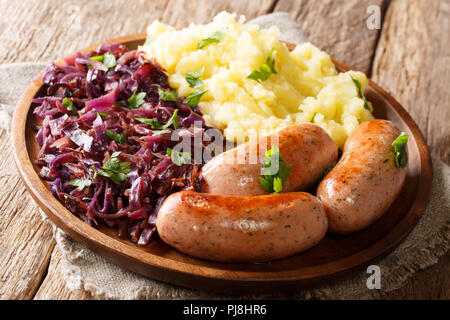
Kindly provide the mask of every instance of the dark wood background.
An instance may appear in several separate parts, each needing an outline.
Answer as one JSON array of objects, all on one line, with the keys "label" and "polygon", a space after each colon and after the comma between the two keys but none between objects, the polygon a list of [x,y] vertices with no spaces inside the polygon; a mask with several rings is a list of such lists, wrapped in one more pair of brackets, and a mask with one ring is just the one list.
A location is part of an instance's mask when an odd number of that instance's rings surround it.
[{"label": "dark wood background", "polygon": [[[19,1],[0,1],[0,63],[35,61],[51,62],[84,47],[103,40],[145,31],[154,18],[178,27],[186,26],[190,22],[207,23],[222,9],[244,15],[249,19],[269,12],[285,11],[290,13],[313,43],[350,67],[364,72],[394,96],[409,112],[418,124],[427,141],[432,155],[450,165],[450,136],[449,132],[450,76],[450,0],[259,0],[154,0],[150,1],[102,0],[57,1],[53,0],[23,0]],[[50,225],[40,218],[37,206],[31,199],[20,180],[11,157],[7,133],[1,130],[0,135],[0,241],[0,299],[91,299],[88,293],[72,293],[66,287],[59,268],[61,253],[55,246]],[[387,299],[450,299],[450,254],[446,254],[436,265],[417,273],[407,280],[402,288],[381,296]],[[382,21],[381,29],[368,30],[367,20],[370,15],[366,10],[371,4],[380,7]]]}]

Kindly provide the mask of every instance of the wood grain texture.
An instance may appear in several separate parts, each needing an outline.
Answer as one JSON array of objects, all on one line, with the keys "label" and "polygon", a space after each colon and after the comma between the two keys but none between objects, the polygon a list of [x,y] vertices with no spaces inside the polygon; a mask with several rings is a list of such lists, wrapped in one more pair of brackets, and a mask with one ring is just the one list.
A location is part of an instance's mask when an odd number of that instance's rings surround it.
[{"label": "wood grain texture", "polygon": [[[450,115],[450,48],[450,0],[421,1],[395,0],[390,5],[386,12],[383,26],[373,63],[372,78],[395,96],[410,113],[418,124],[427,141],[431,153],[450,165],[450,131],[449,127]],[[405,286],[389,294],[384,294],[382,298],[403,299],[411,298],[422,299],[450,299],[450,253],[446,253],[439,263],[421,272],[417,273],[406,282]]]},{"label": "wood grain texture", "polygon": [[92,300],[93,298],[90,294],[84,291],[71,291],[66,287],[66,283],[60,268],[62,253],[58,246],[55,246],[51,259],[49,266],[47,275],[36,293],[33,298],[35,300]]},{"label": "wood grain texture", "polygon": [[392,93],[406,108],[417,122],[428,143],[431,152],[445,162],[450,165],[450,134],[449,130],[450,112],[450,16],[450,1],[446,0],[420,1],[397,0],[392,2],[386,14],[383,28],[373,64],[372,76],[375,81]]},{"label": "wood grain texture", "polygon": [[284,0],[279,0],[276,5],[274,11],[284,11],[289,13],[298,23],[311,42],[327,52],[336,59],[340,61],[354,69],[361,71],[367,74],[369,71],[374,51],[379,33],[378,29],[369,30],[366,23],[368,17],[367,8],[371,5],[375,5],[380,7],[381,12],[383,12],[386,2],[385,0],[350,0],[342,1],[324,0],[320,1],[314,0],[302,0],[298,1]]},{"label": "wood grain texture", "polygon": [[38,288],[47,267],[50,256],[54,246],[51,227],[48,222],[43,222],[37,204],[32,200],[21,181],[12,159],[9,138],[4,130],[0,130],[0,217],[0,299],[30,299]]}]

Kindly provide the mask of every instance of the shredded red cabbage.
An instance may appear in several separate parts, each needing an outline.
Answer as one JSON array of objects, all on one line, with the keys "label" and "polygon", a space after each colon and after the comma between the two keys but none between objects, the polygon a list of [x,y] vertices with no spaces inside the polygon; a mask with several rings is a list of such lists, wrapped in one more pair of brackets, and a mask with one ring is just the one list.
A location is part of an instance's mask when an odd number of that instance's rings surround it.
[{"label": "shredded red cabbage", "polygon": [[[51,191],[71,212],[90,225],[94,226],[101,222],[111,227],[117,228],[119,236],[128,238],[139,245],[147,245],[155,230],[155,221],[158,210],[165,198],[171,193],[182,190],[198,190],[200,164],[189,164],[175,165],[167,154],[167,148],[172,148],[184,139],[193,139],[197,135],[202,135],[205,127],[202,117],[198,113],[198,108],[193,110],[183,102],[183,96],[176,101],[164,101],[159,98],[158,88],[169,88],[167,76],[156,62],[147,60],[137,51],[128,51],[123,44],[103,44],[95,51],[84,55],[80,53],[66,59],[64,67],[53,64],[44,69],[43,79],[47,95],[32,100],[37,105],[34,110],[35,117],[43,122],[35,138],[41,147],[36,164],[41,167],[40,176],[49,181]],[[171,132],[175,129],[172,124],[163,130],[154,130],[150,125],[136,120],[136,116],[155,120],[164,126],[173,115],[178,110],[177,118],[179,125],[188,134],[180,134],[179,141],[171,141]],[[145,93],[144,102],[131,110],[128,99],[141,92]],[[114,55],[115,65],[108,68],[101,60],[106,53]],[[193,126],[194,120],[202,123],[200,131]]]}]

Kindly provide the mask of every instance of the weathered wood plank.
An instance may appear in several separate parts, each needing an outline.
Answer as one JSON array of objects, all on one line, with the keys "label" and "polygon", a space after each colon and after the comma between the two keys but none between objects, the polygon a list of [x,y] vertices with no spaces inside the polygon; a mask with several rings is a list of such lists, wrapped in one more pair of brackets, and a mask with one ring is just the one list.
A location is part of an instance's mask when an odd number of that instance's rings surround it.
[{"label": "weathered wood plank", "polygon": [[277,0],[240,1],[220,1],[202,0],[198,1],[186,0],[180,0],[178,1],[170,1],[161,20],[166,22],[177,28],[187,26],[189,23],[194,22],[198,24],[210,22],[216,14],[222,11],[235,12],[238,16],[244,14],[247,20],[249,20],[257,16],[270,13]]},{"label": "weathered wood plank", "polygon": [[84,291],[74,292],[70,291],[67,287],[60,268],[60,265],[62,254],[61,250],[56,246],[53,252],[48,270],[48,273],[35,295],[33,299],[38,300],[90,300],[94,298],[88,293]]},{"label": "weathered wood plank", "polygon": [[47,267],[50,256],[54,246],[51,227],[48,222],[43,222],[38,207],[29,195],[21,181],[11,155],[9,139],[5,131],[0,129],[0,186],[0,212],[1,216],[0,223],[0,299],[30,299],[38,288]]},{"label": "weathered wood plank", "polygon": [[276,5],[274,11],[283,11],[287,12],[295,19],[311,42],[328,53],[336,59],[353,68],[361,71],[367,74],[369,71],[379,32],[377,29],[369,30],[366,23],[369,16],[366,9],[371,5],[377,5],[382,13],[387,1],[383,0],[351,0],[343,1],[323,0],[319,1],[313,0],[301,0],[297,1],[285,0],[279,0]]},{"label": "weathered wood plank", "polygon": [[450,0],[418,1],[396,0],[392,2],[386,14],[385,20],[375,57],[373,65],[373,79],[383,87],[392,93],[409,112],[418,124],[426,139],[432,153],[450,165],[450,137],[449,130],[450,110],[449,106],[450,102],[450,36]]},{"label": "weathered wood plank", "polygon": [[[450,0],[420,1],[396,0],[391,2],[387,11],[373,63],[372,78],[391,93],[408,111],[418,124],[427,141],[431,152],[445,162],[450,165],[450,136],[448,123],[450,119],[450,92],[448,88],[450,84]],[[446,254],[439,263],[421,272],[417,273],[407,281],[404,287],[387,295],[382,298],[401,299],[450,299],[450,254]]]}]

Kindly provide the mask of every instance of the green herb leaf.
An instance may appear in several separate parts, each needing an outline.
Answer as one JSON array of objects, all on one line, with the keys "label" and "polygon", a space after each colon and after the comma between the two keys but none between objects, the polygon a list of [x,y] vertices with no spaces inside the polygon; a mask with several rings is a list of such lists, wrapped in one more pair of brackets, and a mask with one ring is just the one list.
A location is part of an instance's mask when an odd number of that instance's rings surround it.
[{"label": "green herb leaf", "polygon": [[191,153],[187,152],[181,152],[174,150],[170,148],[167,148],[167,155],[170,156],[172,161],[175,165],[180,166],[186,163],[185,160],[187,160],[191,159]]},{"label": "green herb leaf", "polygon": [[202,82],[199,78],[202,76],[205,70],[205,69],[204,65],[201,70],[189,72],[186,73],[186,77],[185,78],[191,88],[197,88],[201,87],[203,83]]},{"label": "green herb leaf", "polygon": [[159,87],[158,88],[159,98],[165,101],[177,101],[178,97],[178,93],[177,92],[172,90],[173,89],[163,89]]},{"label": "green herb leaf", "polygon": [[126,142],[125,136],[121,133],[122,134],[119,134],[113,131],[107,130],[106,129],[105,133],[108,137],[120,144],[124,145],[128,144]]},{"label": "green herb leaf", "polygon": [[324,177],[335,167],[336,163],[336,161],[335,161],[331,163],[323,173],[323,177]]},{"label": "green herb leaf", "polygon": [[358,80],[351,77],[351,78],[355,85],[358,91],[359,96],[364,102],[364,108],[371,112],[372,112],[371,108],[366,99],[363,92],[361,84]]},{"label": "green herb leaf", "polygon": [[108,52],[106,52],[103,57],[103,63],[108,69],[111,68],[115,67],[117,64],[116,58],[115,57],[112,53]]},{"label": "green herb leaf", "polygon": [[277,73],[274,66],[275,62],[273,58],[272,60],[272,54],[274,50],[274,48],[272,48],[266,60],[265,64],[262,65],[259,70],[255,70],[250,73],[247,77],[249,79],[256,80],[254,81],[260,82],[260,80],[264,81],[268,79],[270,75],[275,74]]},{"label": "green herb leaf", "polygon": [[280,177],[275,177],[273,183],[273,187],[274,193],[278,193],[282,191],[283,187],[282,181]]},{"label": "green herb leaf", "polygon": [[175,109],[172,116],[171,117],[168,121],[162,128],[167,128],[171,125],[173,125],[176,130],[179,126],[179,123],[177,118],[178,110],[180,109]]},{"label": "green herb leaf", "polygon": [[394,148],[395,154],[396,152],[396,157],[395,162],[396,160],[396,166],[399,168],[405,167],[407,164],[408,160],[408,156],[406,151],[406,147],[408,140],[408,135],[404,132],[402,132],[399,136],[392,144]]},{"label": "green herb leaf", "polygon": [[200,41],[197,48],[200,49],[201,49],[208,45],[212,43],[218,42],[224,38],[226,33],[226,30],[222,31],[217,31],[212,34],[207,38],[204,39]]},{"label": "green herb leaf", "polygon": [[94,112],[97,114],[101,116],[108,117],[110,116],[110,114],[101,112]]},{"label": "green herb leaf", "polygon": [[204,90],[196,91],[193,92],[186,97],[183,102],[192,108],[196,107],[198,104],[203,94],[204,94],[209,90],[205,89]]},{"label": "green herb leaf", "polygon": [[135,93],[127,100],[128,102],[128,108],[131,109],[135,109],[137,108],[145,102],[146,93],[145,92],[141,92],[139,93]]},{"label": "green herb leaf", "polygon": [[312,119],[310,121],[312,124],[314,121],[314,119],[317,114],[317,112],[314,112]]},{"label": "green herb leaf", "polygon": [[68,181],[69,185],[76,186],[78,191],[82,191],[85,187],[89,187],[91,184],[92,183],[91,180],[83,179],[74,179],[76,180]]},{"label": "green herb leaf", "polygon": [[135,119],[138,121],[142,123],[150,125],[152,129],[154,129],[158,130],[163,129],[163,126],[157,121],[153,119],[145,118],[141,117],[137,115],[136,114]]},{"label": "green herb leaf", "polygon": [[167,133],[171,133],[171,131],[169,130],[163,130],[155,132],[151,135],[154,136],[156,136],[161,135]]},{"label": "green herb leaf", "polygon": [[[260,186],[264,188],[267,192],[272,193],[280,193],[283,189],[283,185],[289,176],[290,175],[292,166],[290,165],[284,165],[284,160],[280,153],[279,149],[275,144],[271,149],[266,151],[266,157],[263,161],[262,176],[259,178]],[[271,172],[273,171],[272,164],[279,162],[278,163],[278,171],[275,173]]]},{"label": "green herb leaf", "polygon": [[69,99],[65,97],[63,100],[62,106],[66,109],[71,112],[72,115],[77,115],[77,111],[76,111],[74,106],[72,100]]},{"label": "green herb leaf", "polygon": [[104,58],[104,55],[99,55],[97,56],[93,56],[88,59],[92,60],[102,62]]},{"label": "green herb leaf", "polygon": [[94,165],[91,166],[94,171],[94,179],[99,175],[101,175],[110,179],[116,184],[120,185],[121,183],[127,179],[127,175],[131,170],[131,162],[122,162],[117,158],[120,152],[116,152],[111,155],[109,160],[104,165],[101,170],[97,170]]}]

